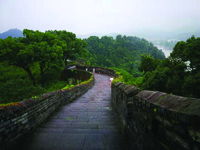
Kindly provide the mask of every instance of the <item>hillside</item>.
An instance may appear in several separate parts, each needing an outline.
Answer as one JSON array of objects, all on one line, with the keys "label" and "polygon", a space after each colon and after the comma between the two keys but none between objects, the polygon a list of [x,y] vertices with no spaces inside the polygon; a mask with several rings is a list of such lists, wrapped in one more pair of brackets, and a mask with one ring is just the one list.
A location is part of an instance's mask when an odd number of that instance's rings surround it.
[{"label": "hillside", "polygon": [[88,45],[87,49],[91,54],[89,59],[91,64],[91,65],[95,66],[108,67],[114,67],[123,69],[127,71],[132,74],[137,74],[138,70],[137,69],[140,63],[141,57],[142,54],[149,55],[153,56],[153,57],[161,60],[165,58],[165,56],[163,52],[156,47],[151,43],[144,39],[138,38],[139,37],[125,36],[117,35],[115,39],[112,37],[104,36],[100,38],[96,36],[92,36],[84,40],[88,43]]},{"label": "hillside", "polygon": [[18,29],[11,29],[5,32],[1,33],[0,34],[0,38],[3,39],[7,38],[8,36],[17,37],[22,37],[23,35],[23,31],[22,31]]}]

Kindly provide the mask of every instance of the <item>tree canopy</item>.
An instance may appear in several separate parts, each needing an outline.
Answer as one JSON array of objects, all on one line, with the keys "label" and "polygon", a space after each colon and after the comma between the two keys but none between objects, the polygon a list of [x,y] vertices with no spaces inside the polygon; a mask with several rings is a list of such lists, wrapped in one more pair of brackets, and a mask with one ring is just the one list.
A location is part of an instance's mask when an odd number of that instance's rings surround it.
[{"label": "tree canopy", "polygon": [[139,67],[138,68],[139,71],[144,72],[145,75],[148,71],[150,72],[154,71],[157,67],[159,65],[160,61],[159,59],[156,59],[149,55],[141,55],[141,62]]},{"label": "tree canopy", "polygon": [[65,31],[49,31],[43,32],[24,29],[23,32],[24,37],[15,38],[9,37],[5,39],[0,39],[0,58],[1,62],[5,62],[5,61],[9,63],[9,65],[14,65],[23,69],[26,71],[32,81],[34,86],[36,85],[36,80],[30,68],[33,67],[37,64],[39,66],[40,78],[40,82],[42,86],[44,86],[45,80],[45,72],[51,69],[55,69],[59,70],[64,67],[64,60],[65,62],[69,59],[74,59],[77,57],[79,57],[87,51],[85,48],[88,44],[84,41],[76,38],[75,34]]},{"label": "tree canopy", "polygon": [[57,36],[59,38],[56,41],[57,45],[61,46],[63,51],[63,57],[65,64],[66,66],[67,64],[67,59],[74,60],[79,57],[83,56],[83,55],[87,57],[87,55],[89,55],[87,50],[85,48],[87,47],[87,43],[83,40],[76,38],[76,35],[74,33],[65,31],[59,31],[53,30],[55,31],[47,31],[47,33],[51,33]]},{"label": "tree canopy", "polygon": [[[185,42],[186,41],[181,41],[176,44],[172,52],[169,57],[163,60],[158,64],[157,65],[156,69],[150,70],[152,69],[146,69],[146,72],[143,78],[143,81],[141,86],[143,89],[160,91],[174,94],[179,95],[191,97],[195,97],[200,98],[200,92],[199,94],[200,88],[199,86],[200,82],[200,48],[200,38],[196,38],[193,36],[190,38]],[[148,66],[146,61],[148,60],[142,58],[142,60],[140,66],[140,71],[144,71],[144,67],[142,66]],[[151,64],[151,60],[147,61]]]}]

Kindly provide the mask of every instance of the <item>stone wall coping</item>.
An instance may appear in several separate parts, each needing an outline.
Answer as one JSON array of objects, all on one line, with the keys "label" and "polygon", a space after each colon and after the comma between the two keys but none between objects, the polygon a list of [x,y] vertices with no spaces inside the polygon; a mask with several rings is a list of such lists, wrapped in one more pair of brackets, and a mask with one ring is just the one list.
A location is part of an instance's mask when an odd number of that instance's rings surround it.
[{"label": "stone wall coping", "polygon": [[158,91],[151,91],[145,90],[140,92],[135,96],[141,99],[143,99],[161,107],[165,108],[166,109],[175,110],[173,111],[179,112],[179,111],[183,113],[192,114],[200,116],[200,100],[195,98],[190,98],[174,95],[169,94],[160,92]]}]

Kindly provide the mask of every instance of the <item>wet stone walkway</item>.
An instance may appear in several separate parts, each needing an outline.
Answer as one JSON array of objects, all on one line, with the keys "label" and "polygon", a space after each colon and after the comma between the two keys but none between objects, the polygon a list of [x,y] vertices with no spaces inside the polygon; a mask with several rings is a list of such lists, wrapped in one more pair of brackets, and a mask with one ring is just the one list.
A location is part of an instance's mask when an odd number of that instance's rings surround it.
[{"label": "wet stone walkway", "polygon": [[12,149],[29,150],[105,150],[119,150],[122,142],[122,138],[118,131],[117,124],[115,121],[114,115],[110,107],[111,93],[109,77],[108,75],[95,74],[95,85],[84,94],[80,97],[71,103],[61,107],[56,110],[52,115],[48,117],[44,123],[43,123],[36,129],[32,133],[20,140]]}]

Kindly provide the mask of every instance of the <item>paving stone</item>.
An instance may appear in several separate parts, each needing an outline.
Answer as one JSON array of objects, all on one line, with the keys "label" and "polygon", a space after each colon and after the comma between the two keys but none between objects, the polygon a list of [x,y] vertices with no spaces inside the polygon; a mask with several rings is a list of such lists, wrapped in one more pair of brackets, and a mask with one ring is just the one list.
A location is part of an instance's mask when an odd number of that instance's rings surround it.
[{"label": "paving stone", "polygon": [[36,129],[30,134],[20,141],[13,149],[30,150],[80,150],[99,150],[103,149],[110,150],[120,150],[122,139],[121,135],[118,132],[117,125],[110,105],[111,95],[109,76],[99,74],[95,74],[95,85],[84,94],[71,103],[63,106],[59,108],[50,116]]},{"label": "paving stone", "polygon": [[86,139],[84,145],[83,150],[96,149],[104,149],[106,148],[107,140],[107,136],[106,136],[103,134],[90,134],[86,136]]}]

